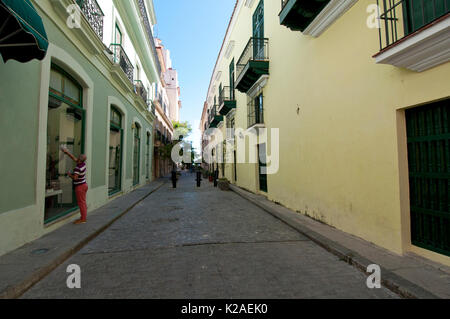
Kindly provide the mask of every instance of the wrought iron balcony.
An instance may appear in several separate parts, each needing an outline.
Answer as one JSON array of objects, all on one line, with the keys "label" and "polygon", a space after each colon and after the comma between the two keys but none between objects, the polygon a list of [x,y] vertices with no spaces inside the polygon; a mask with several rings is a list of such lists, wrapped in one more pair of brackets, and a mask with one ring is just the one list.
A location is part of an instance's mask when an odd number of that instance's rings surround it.
[{"label": "wrought iron balcony", "polygon": [[146,32],[148,40],[150,43],[150,47],[151,45],[152,52],[158,73],[158,75],[161,75],[162,70],[157,53],[155,43],[154,37],[152,31],[152,30],[148,17],[148,13],[145,5],[144,0],[137,0],[139,8],[141,19],[144,25]]},{"label": "wrought iron balcony", "polygon": [[222,115],[227,115],[232,109],[236,108],[236,105],[235,94],[234,90],[227,86],[226,86],[222,88],[222,89],[219,93],[219,113]]},{"label": "wrought iron balcony", "polygon": [[216,105],[211,108],[211,111],[209,115],[209,127],[212,128],[217,128],[218,124],[223,121],[223,116],[218,113],[217,111],[217,107]]},{"label": "wrought iron balcony", "polygon": [[142,98],[146,104],[147,103],[148,95],[148,93],[142,81],[140,80],[136,80],[135,83],[134,87],[135,89],[135,93],[142,97]]},{"label": "wrought iron balcony", "polygon": [[103,40],[104,15],[103,11],[101,9],[96,0],[76,0],[77,3],[81,9],[81,10],[93,29],[101,40]]},{"label": "wrought iron balcony", "polygon": [[110,49],[113,54],[113,62],[120,65],[121,68],[124,72],[127,77],[130,81],[132,84],[134,81],[134,68],[125,52],[123,48],[120,44],[110,44]]},{"label": "wrought iron balcony", "polygon": [[237,63],[236,68],[238,74],[235,87],[241,92],[247,93],[249,90],[261,76],[269,74],[269,53],[268,38],[255,38],[251,37]]},{"label": "wrought iron balcony", "polygon": [[425,27],[440,18],[450,13],[450,0],[376,0],[381,12],[380,17],[380,27],[379,31],[380,43],[380,50],[383,50],[404,38]]},{"label": "wrought iron balcony", "polygon": [[147,103],[150,108],[151,113],[154,115],[156,114],[156,108],[153,101],[152,100],[148,100],[148,102]]},{"label": "wrought iron balcony", "polygon": [[261,95],[258,97],[253,99],[249,102],[247,106],[248,110],[247,109],[248,121],[248,127],[251,127],[257,124],[264,124],[264,115],[263,100],[263,96]]},{"label": "wrought iron balcony", "polygon": [[304,31],[331,0],[282,0],[281,5],[282,9],[279,15],[280,19],[280,24],[285,26],[294,31]]}]

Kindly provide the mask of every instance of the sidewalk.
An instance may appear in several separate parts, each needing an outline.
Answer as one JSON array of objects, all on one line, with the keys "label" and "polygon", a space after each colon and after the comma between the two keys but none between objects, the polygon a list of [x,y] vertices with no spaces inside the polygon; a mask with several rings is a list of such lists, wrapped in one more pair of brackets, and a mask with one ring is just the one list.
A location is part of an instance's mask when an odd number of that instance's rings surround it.
[{"label": "sidewalk", "polygon": [[67,224],[50,233],[7,254],[0,257],[0,299],[11,298],[17,298],[32,286],[39,281],[76,252],[106,229],[118,219],[128,212],[140,202],[161,187],[166,179],[159,179],[122,196],[95,210],[88,213],[88,223],[83,225],[74,225],[71,223]]},{"label": "sidewalk", "polygon": [[262,195],[257,195],[230,184],[230,189],[236,193],[292,227],[319,245],[364,272],[369,264],[378,264],[381,268],[382,284],[388,288],[406,298],[450,298],[450,267],[433,262],[412,254],[401,256],[392,253],[371,243],[316,221],[270,201]]}]

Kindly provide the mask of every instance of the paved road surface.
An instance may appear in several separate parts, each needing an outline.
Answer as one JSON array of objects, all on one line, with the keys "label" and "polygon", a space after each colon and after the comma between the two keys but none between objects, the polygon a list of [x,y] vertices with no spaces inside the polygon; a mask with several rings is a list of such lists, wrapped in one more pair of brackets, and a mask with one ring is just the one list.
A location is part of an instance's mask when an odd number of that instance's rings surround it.
[{"label": "paved road surface", "polygon": [[[204,181],[200,189],[195,187],[194,175],[186,175],[181,178],[178,189],[172,189],[170,182],[143,201],[80,251],[27,292],[23,298],[334,298],[398,298],[387,289],[367,289],[365,275],[339,259],[283,223],[232,192],[223,192],[213,188],[208,181]],[[78,264],[81,268],[81,289],[68,289],[66,285],[67,276],[66,269],[69,264]]]}]

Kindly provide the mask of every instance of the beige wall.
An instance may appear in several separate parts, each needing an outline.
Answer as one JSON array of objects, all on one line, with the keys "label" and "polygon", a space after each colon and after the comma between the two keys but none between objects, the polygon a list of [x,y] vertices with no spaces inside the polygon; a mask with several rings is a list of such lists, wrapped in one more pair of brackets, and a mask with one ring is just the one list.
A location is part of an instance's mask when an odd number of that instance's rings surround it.
[{"label": "beige wall", "polygon": [[[404,118],[402,109],[450,96],[450,63],[419,73],[391,66],[376,64],[372,56],[379,51],[378,30],[366,27],[367,6],[375,2],[370,0],[360,0],[317,39],[279,25],[280,2],[265,0],[265,37],[269,38],[270,76],[264,91],[264,115],[266,128],[280,128],[280,168],[278,173],[268,176],[268,198],[295,210],[321,220],[328,224],[398,253],[411,250],[424,254],[410,245],[409,208]],[[235,41],[235,47],[229,59],[222,55],[218,63],[217,71],[222,71],[223,85],[228,85],[228,67],[233,57],[237,61],[252,33],[252,14],[259,2],[255,0],[251,9],[242,6],[228,38]],[[256,192],[258,187],[256,166],[251,164],[239,164],[238,169],[238,185]],[[236,127],[247,128],[247,96],[237,91]],[[448,257],[426,252],[427,257],[450,264]],[[232,166],[228,164],[227,177],[231,180]]]}]

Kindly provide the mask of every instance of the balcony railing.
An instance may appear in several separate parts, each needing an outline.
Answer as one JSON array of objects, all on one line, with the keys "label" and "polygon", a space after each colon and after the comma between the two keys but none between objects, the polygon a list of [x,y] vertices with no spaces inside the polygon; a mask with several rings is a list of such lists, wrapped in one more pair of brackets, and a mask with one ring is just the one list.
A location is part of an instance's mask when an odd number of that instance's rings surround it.
[{"label": "balcony railing", "polygon": [[217,110],[217,108],[215,104],[211,109],[209,114],[208,121],[210,124],[213,121],[215,116],[218,115]]},{"label": "balcony railing", "polygon": [[156,114],[156,108],[152,100],[148,100],[147,105],[149,105],[151,113],[154,115]]},{"label": "balcony railing", "polygon": [[238,78],[242,72],[250,61],[269,61],[269,53],[268,38],[255,38],[251,37],[246,46],[238,61],[236,66],[237,70]]},{"label": "balcony railing", "polygon": [[269,53],[268,38],[251,38],[248,42],[238,61],[236,66],[237,76],[235,84],[236,89],[243,93],[247,93],[260,78],[265,75],[269,75]]},{"label": "balcony railing", "polygon": [[141,18],[145,28],[148,40],[150,43],[150,47],[151,45],[152,52],[158,73],[158,75],[161,75],[162,70],[157,53],[155,43],[154,37],[152,31],[152,30],[148,17],[148,15],[144,1],[145,0],[137,0],[140,12]]},{"label": "balcony railing", "polygon": [[103,40],[104,13],[101,9],[96,0],[75,0],[81,9],[86,18],[100,39]]},{"label": "balcony railing", "polygon": [[137,94],[142,97],[143,101],[147,103],[148,95],[148,93],[142,81],[140,80],[136,80],[134,85],[136,94]]},{"label": "balcony railing", "polygon": [[134,68],[125,52],[123,48],[120,44],[110,44],[110,49],[113,54],[113,62],[120,65],[121,68],[132,84],[134,80]]},{"label": "balcony railing", "polygon": [[221,115],[227,115],[232,109],[236,108],[235,91],[230,87],[227,86],[222,88],[222,89],[219,93],[219,101],[218,110]]},{"label": "balcony railing", "polygon": [[[248,127],[254,126],[256,124],[264,124],[264,111],[262,102],[257,102],[258,99],[252,99],[248,104],[248,112],[247,110],[248,118]],[[262,96],[261,99],[262,101]]]},{"label": "balcony railing", "polygon": [[222,88],[222,89],[219,93],[219,106],[221,106],[223,105],[225,101],[234,101],[235,99],[235,94],[234,90],[227,86],[226,86]]},{"label": "balcony railing", "polygon": [[219,114],[217,105],[215,105],[211,108],[208,119],[209,127],[214,128],[216,128],[219,123],[223,121],[223,116]]},{"label": "balcony railing", "polygon": [[380,10],[380,26],[379,30],[380,46],[380,51],[397,42],[403,38],[413,33],[450,12],[450,0],[376,0]]}]

